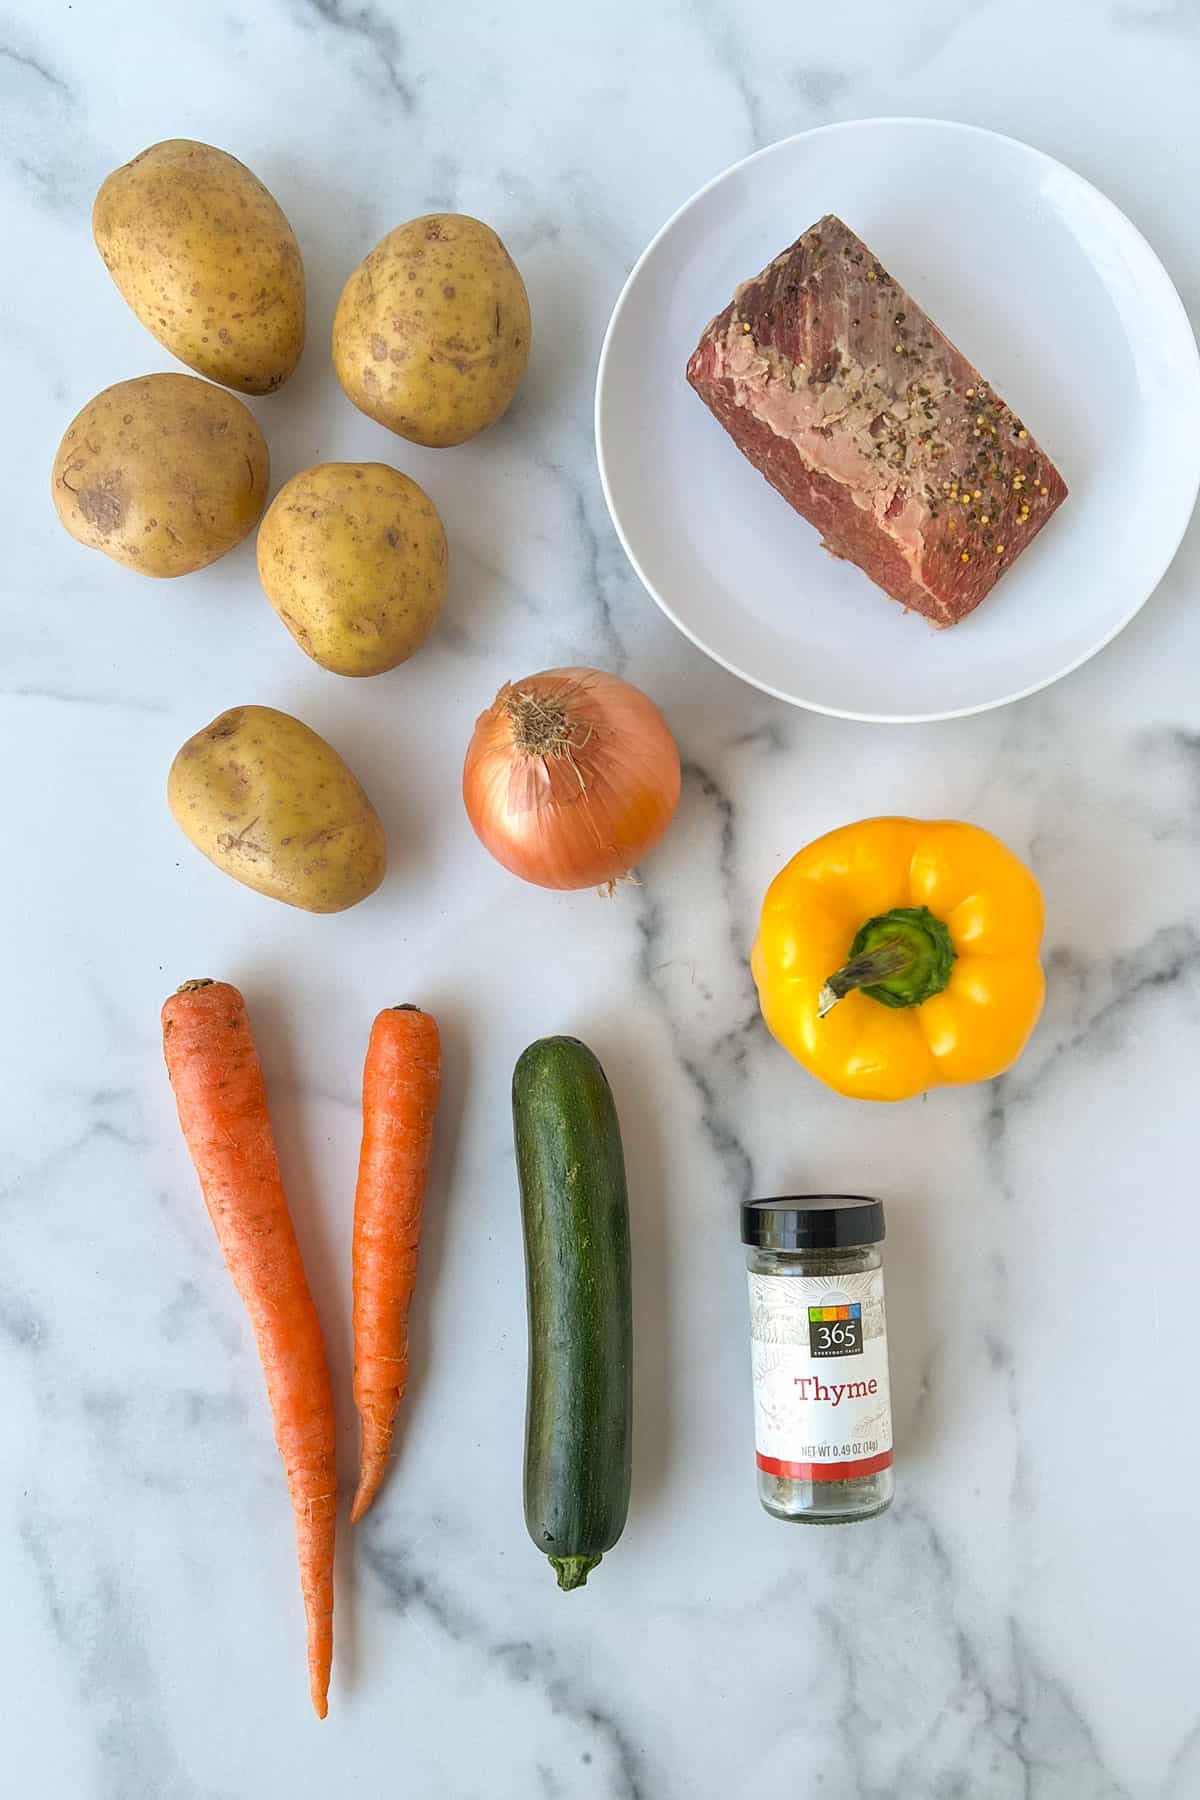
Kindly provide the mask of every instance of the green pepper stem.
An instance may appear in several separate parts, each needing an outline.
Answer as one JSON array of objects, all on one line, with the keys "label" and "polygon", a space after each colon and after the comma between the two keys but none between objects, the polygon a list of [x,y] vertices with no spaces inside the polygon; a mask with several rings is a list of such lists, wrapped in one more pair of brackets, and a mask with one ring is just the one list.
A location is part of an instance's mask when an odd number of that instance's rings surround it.
[{"label": "green pepper stem", "polygon": [[908,968],[912,959],[909,948],[897,940],[879,945],[877,949],[854,956],[824,983],[819,996],[818,1017],[825,1017],[840,1000],[853,990],[869,987]]},{"label": "green pepper stem", "polygon": [[848,960],[824,982],[818,998],[818,1017],[825,1017],[845,995],[858,990],[882,1004],[895,1008],[917,1005],[943,991],[948,984],[955,953],[947,926],[926,908],[897,908],[869,920],[856,934],[850,946]]}]

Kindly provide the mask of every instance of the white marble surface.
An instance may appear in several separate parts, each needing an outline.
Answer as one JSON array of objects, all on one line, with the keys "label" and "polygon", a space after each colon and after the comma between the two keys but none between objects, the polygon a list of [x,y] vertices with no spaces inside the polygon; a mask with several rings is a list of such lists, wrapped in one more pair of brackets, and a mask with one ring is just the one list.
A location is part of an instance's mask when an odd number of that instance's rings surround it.
[{"label": "white marble surface", "polygon": [[[949,725],[889,731],[801,715],[736,684],[677,638],[627,572],[602,506],[590,444],[592,372],[609,306],[643,241],[699,183],[757,144],[828,119],[901,111],[964,118],[1028,138],[1093,178],[1145,229],[1193,307],[1200,299],[1195,213],[1200,11],[1194,4],[933,0],[754,13],[727,0],[588,7],[402,7],[394,0],[231,0],[220,6],[14,0],[0,25],[0,203],[3,209],[3,600],[5,1075],[0,1091],[0,1688],[7,1700],[0,1790],[23,1800],[214,1800],[373,1796],[902,1799],[1188,1800],[1200,1793],[1195,1107],[1200,980],[1197,528],[1152,603],[1112,649],[1058,688],[1009,710]],[[108,382],[172,365],[123,305],[90,243],[88,209],[103,174],[153,140],[180,134],[225,145],[264,177],[296,224],[310,275],[310,349],[284,393],[258,405],[279,479],[321,457],[390,457],[427,484],[448,523],[454,570],[444,628],[410,667],[365,685],[326,676],[296,652],[256,588],[252,543],[198,577],[154,586],[71,544],[54,522],[45,477],[66,419]],[[200,972],[242,984],[259,1028],[291,1195],[335,1360],[345,1481],[356,1453],[348,1379],[348,1243],[360,1055],[373,1011],[411,995],[444,1020],[448,1079],[415,1320],[416,1359],[400,1464],[365,1530],[341,1536],[335,1672],[328,1723],[308,1715],[290,1521],[253,1350],[178,1139],[156,1019],[166,991]],[[834,823],[889,809],[975,818],[1033,858],[1049,898],[1049,1007],[1032,1049],[1009,1080],[886,1111],[838,1101],[798,1072],[759,1027],[744,956],[762,887],[792,849]],[[607,1063],[624,1120],[633,1197],[638,1341],[635,1492],[627,1534],[584,1593],[561,1597],[525,1536],[519,1507],[525,1316],[507,1097],[512,1061],[528,1039],[565,1028],[589,1039]],[[735,1200],[798,1185],[862,1186],[887,1198],[899,1501],[884,1521],[837,1533],[789,1531],[758,1512],[752,1477],[745,1300]],[[458,765],[473,718],[503,678],[573,659],[622,669],[664,705],[688,763],[681,819],[637,889],[610,905],[520,887],[482,855],[459,808]],[[473,447],[418,454],[356,414],[336,388],[324,346],[340,280],[386,228],[433,206],[477,212],[501,230],[525,271],[535,316],[535,358],[511,420]],[[394,848],[386,889],[348,916],[312,919],[237,889],[196,857],[167,816],[162,781],[177,743],[224,707],[250,700],[293,709],[342,748],[380,804]]]}]

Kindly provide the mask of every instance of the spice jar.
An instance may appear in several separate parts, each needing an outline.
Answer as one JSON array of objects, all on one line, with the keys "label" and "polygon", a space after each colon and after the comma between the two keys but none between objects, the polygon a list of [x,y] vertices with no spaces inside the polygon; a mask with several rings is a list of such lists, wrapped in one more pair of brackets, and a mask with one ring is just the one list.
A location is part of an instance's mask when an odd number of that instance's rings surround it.
[{"label": "spice jar", "polygon": [[772,1516],[790,1521],[837,1523],[873,1517],[885,1510],[893,1498],[892,1431],[883,1277],[879,1247],[885,1235],[883,1204],[875,1198],[841,1195],[814,1195],[751,1201],[741,1207],[742,1238],[748,1249],[756,1453],[760,1502]]}]

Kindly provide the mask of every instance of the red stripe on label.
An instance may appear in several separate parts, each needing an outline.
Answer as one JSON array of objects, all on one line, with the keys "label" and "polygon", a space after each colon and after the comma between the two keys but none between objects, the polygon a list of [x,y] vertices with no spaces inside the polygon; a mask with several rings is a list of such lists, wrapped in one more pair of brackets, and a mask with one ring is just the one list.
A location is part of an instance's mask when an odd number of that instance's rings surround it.
[{"label": "red stripe on label", "polygon": [[894,1452],[889,1450],[872,1457],[848,1461],[815,1463],[786,1461],[757,1453],[757,1465],[762,1471],[790,1479],[816,1482],[852,1479],[878,1472],[892,1465]]}]

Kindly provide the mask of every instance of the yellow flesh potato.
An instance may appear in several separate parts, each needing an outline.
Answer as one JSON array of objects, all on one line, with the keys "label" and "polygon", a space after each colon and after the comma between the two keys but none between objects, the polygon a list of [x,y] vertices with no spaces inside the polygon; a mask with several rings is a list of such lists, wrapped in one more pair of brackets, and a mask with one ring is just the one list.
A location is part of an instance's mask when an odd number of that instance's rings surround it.
[{"label": "yellow flesh potato", "polygon": [[192,843],[221,870],[262,894],[317,914],[341,911],[364,899],[379,886],[385,872],[386,848],[382,826],[362,787],[334,749],[312,730],[290,715],[266,707],[246,706],[228,710],[186,742],[174,758],[168,778],[168,799],[172,814]]},{"label": "yellow flesh potato", "polygon": [[444,599],[447,577],[446,539],[438,513],[422,489],[402,473],[384,464],[331,463],[307,469],[286,483],[267,510],[257,537],[259,578],[272,605],[301,647],[322,667],[345,676],[369,676],[389,669],[409,658],[431,633]]},{"label": "yellow flesh potato", "polygon": [[75,539],[146,575],[172,578],[204,567],[245,539],[262,513],[269,482],[269,452],[258,424],[240,399],[188,374],[156,374],[116,384],[96,396],[69,425],[54,459],[52,497],[62,523]]},{"label": "yellow flesh potato", "polygon": [[531,335],[529,305],[523,281],[499,237],[481,221],[457,214],[431,214],[397,228],[379,243],[346,282],[335,316],[332,347],[335,372],[348,397],[366,414],[410,441],[429,447],[445,447],[465,442],[500,418],[509,406],[528,360]]},{"label": "yellow flesh potato", "polygon": [[305,279],[299,247],[288,220],[267,189],[244,165],[220,149],[188,140],[168,140],[151,147],[105,179],[94,204],[92,224],[96,244],[123,297],[146,328],[175,356],[205,377],[248,394],[270,394],[284,382],[300,358],[305,336]]}]

